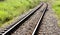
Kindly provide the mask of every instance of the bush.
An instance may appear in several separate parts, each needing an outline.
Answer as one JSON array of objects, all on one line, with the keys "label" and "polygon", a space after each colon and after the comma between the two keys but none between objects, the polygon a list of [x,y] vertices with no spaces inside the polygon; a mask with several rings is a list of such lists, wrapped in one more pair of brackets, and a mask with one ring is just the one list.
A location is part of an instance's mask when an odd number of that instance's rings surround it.
[{"label": "bush", "polygon": [[12,19],[12,17],[9,13],[4,11],[0,11],[0,22],[2,23],[6,21],[10,21],[8,20]]},{"label": "bush", "polygon": [[4,2],[0,2],[0,23],[4,23],[12,19],[13,18],[18,16],[22,14],[26,11],[36,6],[39,2],[39,0],[5,0]]},{"label": "bush", "polygon": [[5,0],[0,0],[0,1],[4,1]]}]

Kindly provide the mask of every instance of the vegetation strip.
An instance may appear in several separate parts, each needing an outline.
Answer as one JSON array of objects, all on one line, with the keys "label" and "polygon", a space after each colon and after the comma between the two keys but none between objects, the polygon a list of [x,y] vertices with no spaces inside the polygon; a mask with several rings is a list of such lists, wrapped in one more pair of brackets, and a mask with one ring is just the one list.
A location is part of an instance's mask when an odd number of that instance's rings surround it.
[{"label": "vegetation strip", "polygon": [[53,9],[57,15],[57,17],[59,21],[58,25],[60,26],[60,0],[55,0],[51,2],[53,2],[52,6],[53,8]]},{"label": "vegetation strip", "polygon": [[0,26],[9,21],[16,17],[17,17],[22,14],[26,12],[26,11],[35,7],[40,1],[41,0],[2,0],[4,1],[0,1]]}]

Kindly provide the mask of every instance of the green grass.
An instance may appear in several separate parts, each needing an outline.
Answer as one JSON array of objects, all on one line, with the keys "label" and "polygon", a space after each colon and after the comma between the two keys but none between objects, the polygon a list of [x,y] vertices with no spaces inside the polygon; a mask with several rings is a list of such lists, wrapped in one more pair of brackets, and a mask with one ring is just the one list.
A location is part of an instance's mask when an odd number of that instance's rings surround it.
[{"label": "green grass", "polygon": [[5,1],[0,1],[0,26],[6,22],[7,22],[13,19],[13,18],[18,16],[24,13],[30,9],[34,8],[39,2],[41,0],[3,0]]},{"label": "green grass", "polygon": [[[60,21],[60,0],[54,0],[53,7],[53,9],[57,15],[59,20]],[[60,22],[59,21],[58,25],[60,26]]]}]

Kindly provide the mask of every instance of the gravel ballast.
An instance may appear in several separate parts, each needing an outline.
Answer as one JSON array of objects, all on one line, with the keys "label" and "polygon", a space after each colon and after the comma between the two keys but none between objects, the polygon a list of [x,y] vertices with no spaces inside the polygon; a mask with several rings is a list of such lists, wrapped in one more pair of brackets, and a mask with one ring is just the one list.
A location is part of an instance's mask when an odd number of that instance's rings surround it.
[{"label": "gravel ballast", "polygon": [[48,10],[45,15],[43,19],[43,22],[40,24],[42,24],[39,29],[37,33],[37,35],[60,35],[60,29],[57,24],[57,20],[58,21],[56,17],[55,18],[55,14],[52,10],[50,5],[49,3]]}]

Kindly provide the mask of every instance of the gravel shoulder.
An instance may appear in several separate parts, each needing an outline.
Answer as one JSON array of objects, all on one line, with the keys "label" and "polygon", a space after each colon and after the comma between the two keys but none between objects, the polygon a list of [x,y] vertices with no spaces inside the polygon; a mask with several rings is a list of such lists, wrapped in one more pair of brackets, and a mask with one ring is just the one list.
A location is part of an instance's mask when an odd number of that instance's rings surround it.
[{"label": "gravel shoulder", "polygon": [[37,31],[37,35],[60,35],[60,29],[57,24],[58,22],[57,17],[56,19],[55,14],[52,10],[50,5],[49,3],[48,10],[45,15],[43,19],[43,21],[41,27],[40,26],[38,33]]}]

